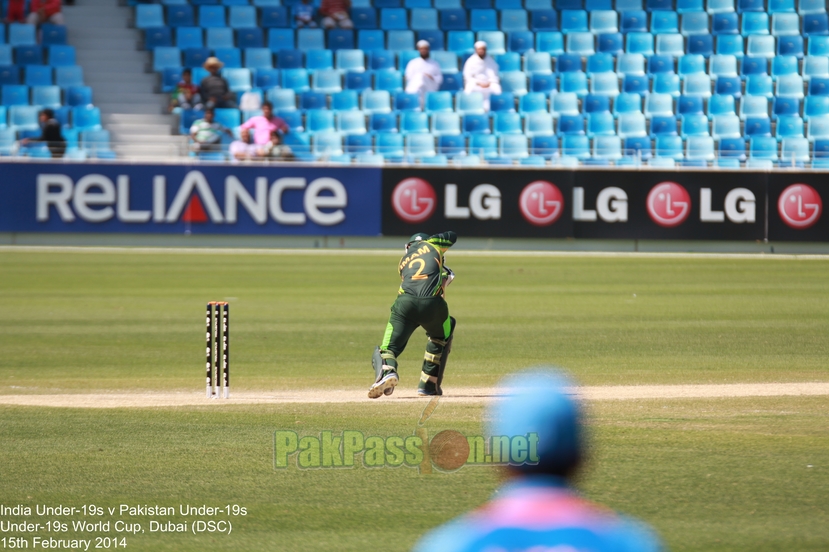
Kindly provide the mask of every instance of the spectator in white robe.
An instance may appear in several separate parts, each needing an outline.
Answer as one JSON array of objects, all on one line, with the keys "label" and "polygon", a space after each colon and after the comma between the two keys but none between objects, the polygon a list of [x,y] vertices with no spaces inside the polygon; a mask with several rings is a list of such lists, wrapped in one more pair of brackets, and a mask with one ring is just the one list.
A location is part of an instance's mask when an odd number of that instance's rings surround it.
[{"label": "spectator in white robe", "polygon": [[499,67],[493,58],[487,55],[487,44],[483,41],[479,41],[474,44],[475,53],[468,58],[464,65],[463,72],[465,93],[479,92],[484,96],[484,109],[489,112],[490,95],[502,93],[499,75]]},{"label": "spectator in white robe", "polygon": [[406,86],[405,91],[412,94],[419,94],[421,108],[423,108],[425,103],[425,93],[438,91],[443,80],[443,76],[440,66],[434,59],[430,58],[430,45],[428,41],[424,40],[419,40],[416,45],[421,57],[410,60],[405,69]]}]

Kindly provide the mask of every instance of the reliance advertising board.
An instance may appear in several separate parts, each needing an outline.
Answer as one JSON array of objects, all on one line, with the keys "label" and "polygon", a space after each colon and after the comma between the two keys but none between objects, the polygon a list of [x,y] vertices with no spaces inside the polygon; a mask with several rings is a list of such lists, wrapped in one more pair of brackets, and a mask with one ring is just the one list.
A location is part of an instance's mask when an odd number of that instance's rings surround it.
[{"label": "reliance advertising board", "polygon": [[418,231],[435,232],[452,228],[464,236],[489,237],[635,239],[829,241],[829,218],[823,214],[824,198],[829,198],[829,178],[820,173],[768,173],[699,171],[515,170],[396,168],[225,166],[11,163],[0,165],[0,232],[96,232],[307,235],[334,236],[410,235]]},{"label": "reliance advertising board", "polygon": [[8,164],[3,166],[0,178],[0,232],[107,232],[241,234],[369,235],[380,235],[380,171],[376,169],[287,168],[102,165]]}]

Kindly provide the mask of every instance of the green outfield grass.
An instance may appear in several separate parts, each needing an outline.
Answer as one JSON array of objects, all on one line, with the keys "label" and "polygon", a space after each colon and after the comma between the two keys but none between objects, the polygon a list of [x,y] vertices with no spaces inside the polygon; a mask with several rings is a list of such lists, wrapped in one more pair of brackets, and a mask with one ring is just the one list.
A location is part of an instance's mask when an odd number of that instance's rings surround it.
[{"label": "green outfield grass", "polygon": [[[233,387],[246,390],[345,388],[364,393],[372,377],[368,357],[381,336],[396,289],[396,255],[242,255],[13,252],[0,253],[0,394],[71,393],[100,390],[171,390],[203,393],[204,307],[207,300],[230,300]],[[0,505],[238,504],[248,509],[229,536],[147,533],[128,538],[128,550],[407,550],[426,530],[483,502],[498,485],[498,469],[468,466],[455,473],[420,474],[417,468],[273,469],[273,431],[289,429],[305,435],[352,430],[383,437],[413,435],[425,401],[378,402],[348,404],[285,404],[98,410],[0,406]],[[491,385],[507,372],[538,363],[562,365],[585,385],[829,381],[826,337],[829,332],[829,262],[797,260],[452,256],[446,261],[459,274],[447,297],[459,324],[445,387]],[[610,401],[587,404],[592,454],[579,483],[586,495],[652,523],[674,551],[821,551],[829,549],[829,397],[765,397],[761,398]],[[482,431],[483,406],[443,401],[425,425],[430,435],[451,428],[468,435]],[[424,340],[418,332],[401,360],[401,386],[415,386]]]}]

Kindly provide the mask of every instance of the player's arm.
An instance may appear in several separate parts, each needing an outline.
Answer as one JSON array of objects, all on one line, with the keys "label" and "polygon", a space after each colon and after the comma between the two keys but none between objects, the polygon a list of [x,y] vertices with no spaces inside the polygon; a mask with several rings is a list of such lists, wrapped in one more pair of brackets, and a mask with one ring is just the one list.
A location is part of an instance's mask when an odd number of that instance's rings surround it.
[{"label": "player's arm", "polygon": [[455,244],[457,240],[457,234],[453,231],[448,231],[433,235],[426,241],[438,247],[443,253],[447,249]]}]

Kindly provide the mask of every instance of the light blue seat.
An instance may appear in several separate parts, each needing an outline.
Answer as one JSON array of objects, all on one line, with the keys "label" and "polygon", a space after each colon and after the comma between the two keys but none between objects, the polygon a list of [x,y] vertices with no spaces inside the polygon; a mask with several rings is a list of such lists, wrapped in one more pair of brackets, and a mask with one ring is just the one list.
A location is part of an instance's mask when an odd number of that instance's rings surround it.
[{"label": "light blue seat", "polygon": [[588,137],[591,137],[603,135],[616,135],[615,124],[615,120],[613,116],[610,112],[595,112],[587,114],[587,133]]},{"label": "light blue seat", "polygon": [[457,135],[461,134],[461,122],[458,114],[451,112],[436,112],[431,115],[431,131],[434,136]]},{"label": "light blue seat", "polygon": [[804,98],[803,83],[803,78],[796,74],[781,75],[777,80],[777,96],[800,98]]},{"label": "light blue seat", "polygon": [[561,11],[560,20],[561,31],[565,34],[568,34],[574,32],[586,32],[589,30],[588,23],[588,15],[586,11],[578,9],[579,10],[565,9]]},{"label": "light blue seat", "polygon": [[501,156],[511,159],[523,158],[529,156],[527,138],[522,134],[501,135],[498,140],[499,142],[499,152]]},{"label": "light blue seat", "polygon": [[207,5],[203,5],[199,6],[198,15],[198,26],[203,28],[216,27],[226,27],[226,11],[223,6]]},{"label": "light blue seat", "polygon": [[767,160],[774,162],[778,161],[778,144],[775,138],[763,136],[753,136],[750,140],[749,151],[750,161],[756,159]]},{"label": "light blue seat", "polygon": [[714,94],[709,100],[708,105],[708,115],[709,119],[713,119],[715,116],[724,115],[735,115],[735,97],[731,95]]},{"label": "light blue seat", "polygon": [[672,10],[651,11],[651,25],[650,29],[652,33],[656,34],[675,33],[679,33],[678,18],[678,13]]},{"label": "light blue seat", "polygon": [[595,34],[606,33],[615,33],[619,31],[618,22],[618,16],[616,11],[612,10],[596,10],[591,12],[590,13],[590,31]]},{"label": "light blue seat", "polygon": [[546,166],[546,161],[543,156],[531,155],[530,156],[521,158],[519,161],[521,166]]},{"label": "light blue seat", "polygon": [[474,33],[471,31],[449,31],[446,33],[447,37],[447,50],[455,52],[459,55],[470,54],[474,51],[473,45],[475,40]]},{"label": "light blue seat", "polygon": [[677,98],[680,94],[681,84],[679,76],[674,73],[661,73],[654,75],[653,81],[653,92],[657,94],[667,94]]},{"label": "light blue seat", "polygon": [[684,39],[681,34],[656,34],[656,42],[655,53],[659,55],[668,55],[676,57],[679,57],[685,54]]},{"label": "light blue seat", "polygon": [[744,56],[743,41],[743,37],[740,35],[734,34],[736,35],[721,35],[717,37],[717,44],[716,53],[722,55],[732,55],[740,58]]},{"label": "light blue seat", "polygon": [[642,113],[642,98],[637,94],[625,93],[621,93],[616,99],[613,106],[613,113],[617,118],[623,114],[628,113]]},{"label": "light blue seat", "polygon": [[8,66],[13,65],[13,58],[12,54],[13,50],[11,46],[3,44],[0,44],[0,66]]},{"label": "light blue seat", "polygon": [[385,49],[386,41],[385,31],[374,29],[362,29],[358,31],[357,40],[357,49],[359,49],[369,53],[375,50],[381,50]]},{"label": "light blue seat", "polygon": [[673,168],[676,166],[676,162],[673,158],[667,157],[654,157],[648,161],[648,166],[652,167],[668,169],[666,168]]},{"label": "light blue seat", "polygon": [[483,96],[479,93],[476,92],[468,93],[463,92],[456,95],[456,111],[460,114],[464,115],[469,114],[481,114],[485,113]]},{"label": "light blue seat", "polygon": [[810,118],[809,123],[808,133],[807,137],[809,141],[813,142],[818,139],[829,139],[829,114],[826,114]]},{"label": "light blue seat", "polygon": [[229,7],[229,18],[228,22],[230,27],[236,29],[257,27],[257,17],[256,8],[252,6],[245,6],[235,5]]},{"label": "light blue seat", "polygon": [[800,137],[793,137],[789,138],[784,138],[781,142],[781,151],[779,164],[782,165],[798,166],[799,163],[807,162],[811,160],[809,149],[809,142],[806,138]]},{"label": "light blue seat", "polygon": [[578,97],[575,93],[560,93],[551,97],[551,112],[557,117],[565,115],[576,115],[580,113]]},{"label": "light blue seat", "polygon": [[400,70],[405,72],[405,70],[411,60],[416,59],[420,56],[419,52],[415,50],[402,50],[397,53],[398,57],[398,65],[400,68]]},{"label": "light blue seat", "polygon": [[386,113],[391,112],[391,96],[388,91],[378,90],[368,90],[362,93],[362,110],[371,113]]},{"label": "light blue seat", "polygon": [[513,71],[521,71],[521,56],[515,52],[506,52],[508,53],[501,54],[495,57],[495,60],[499,67],[500,72]]},{"label": "light blue seat", "polygon": [[563,41],[563,37],[562,33],[549,31],[551,32],[536,32],[536,51],[541,52],[548,53],[555,56],[562,54],[564,52]]},{"label": "light blue seat", "polygon": [[[456,53],[451,51],[434,51],[429,55],[439,64],[442,73],[448,73],[453,74],[459,72],[458,63],[458,57]],[[401,69],[405,71],[405,68]]]},{"label": "light blue seat", "polygon": [[639,137],[647,136],[646,121],[644,114],[637,112],[630,112],[626,113],[621,113],[618,117],[618,134],[620,138]]},{"label": "light blue seat", "polygon": [[[315,49],[325,49],[325,36],[322,29],[297,29],[296,34],[296,47],[301,50],[305,51]],[[289,29],[284,30],[280,29],[269,29],[269,36],[278,31],[288,31],[293,37],[293,31]],[[275,48],[271,47],[272,51]]]},{"label": "light blue seat", "polygon": [[485,42],[487,45],[487,50],[489,55],[497,55],[506,52],[506,42],[504,33],[500,31],[479,31],[476,35],[476,40]]},{"label": "light blue seat", "polygon": [[709,74],[712,80],[714,80],[718,77],[733,77],[738,76],[736,57],[731,55],[713,55],[710,59]]},{"label": "light blue seat", "polygon": [[587,61],[587,71],[588,75],[595,73],[614,72],[614,58],[611,54],[603,53],[598,53],[589,57]]},{"label": "light blue seat", "polygon": [[593,159],[617,160],[622,158],[621,140],[615,135],[602,135],[596,137],[593,141]]},{"label": "light blue seat", "polygon": [[540,52],[528,52],[524,57],[525,66],[524,67],[525,71],[532,74],[545,74],[552,73],[551,57],[548,53]]},{"label": "light blue seat", "polygon": [[735,0],[707,0],[706,10],[710,14],[722,13],[735,11]]},{"label": "light blue seat", "polygon": [[109,131],[102,129],[96,129],[92,130],[86,130],[80,133],[80,146],[90,155],[94,157],[102,157],[106,158],[110,157],[111,152],[110,147],[111,140]]},{"label": "light blue seat", "polygon": [[[165,26],[164,15],[162,6],[158,4],[140,4],[135,7],[135,24],[137,29],[144,29],[156,27],[161,27]],[[33,25],[29,31],[21,31],[19,27],[11,25],[9,31],[9,42],[12,43],[12,32],[27,33],[31,33],[31,42],[26,42],[29,44],[35,44],[36,42]]]},{"label": "light blue seat", "polygon": [[691,136],[686,139],[686,158],[690,160],[709,161],[713,161],[715,158],[714,139],[709,136]]},{"label": "light blue seat", "polygon": [[763,96],[769,98],[773,97],[773,83],[772,78],[768,75],[751,75],[746,78],[746,94],[757,96]]},{"label": "light blue seat", "polygon": [[829,57],[823,56],[810,56],[812,55],[804,57],[803,68],[803,78],[807,83],[812,77],[823,78],[829,78]]},{"label": "light blue seat", "polygon": [[[71,109],[72,117],[72,123],[73,127],[80,130],[97,129],[101,128],[101,122],[100,109],[92,106],[78,106]],[[15,106],[19,108],[23,106]]]},{"label": "light blue seat", "polygon": [[341,92],[331,95],[331,108],[337,111],[350,111],[359,109],[359,100],[357,92],[353,90],[345,90]]},{"label": "light blue seat", "polygon": [[687,36],[705,34],[709,34],[709,16],[706,12],[685,12],[682,16],[680,31],[683,36]]},{"label": "light blue seat", "polygon": [[561,144],[562,162],[565,157],[574,158],[578,160],[585,160],[591,157],[589,146],[589,138],[585,135],[574,135],[573,134],[561,136]]},{"label": "light blue seat", "polygon": [[575,32],[566,35],[566,51],[569,53],[585,56],[591,55],[595,53],[594,34],[587,32]]},{"label": "light blue seat", "polygon": [[273,61],[272,52],[267,48],[247,48],[244,53],[245,63],[245,67],[255,69],[268,69],[273,68]]},{"label": "light blue seat", "polygon": [[656,116],[674,115],[673,101],[673,97],[667,94],[662,94],[654,93],[645,98],[645,102],[644,113],[647,119]]},{"label": "light blue seat", "polygon": [[610,72],[596,73],[591,76],[590,83],[590,92],[593,94],[598,94],[615,97],[619,94],[619,82],[617,74],[615,72],[609,71]]},{"label": "light blue seat", "polygon": [[545,111],[534,111],[536,112],[527,113],[524,118],[525,126],[524,132],[526,136],[532,138],[536,136],[550,136],[554,135],[553,116]]},{"label": "light blue seat", "polygon": [[682,117],[680,127],[680,132],[683,138],[686,138],[692,136],[709,136],[709,120],[705,115],[689,114]]},{"label": "light blue seat", "polygon": [[681,137],[674,135],[661,135],[656,137],[655,142],[655,158],[659,158],[677,160],[681,160],[684,158],[683,147],[683,141]]},{"label": "light blue seat", "polygon": [[215,121],[228,128],[234,128],[240,125],[241,115],[240,109],[232,108],[217,108],[215,111]]},{"label": "light blue seat", "polygon": [[712,130],[711,134],[715,141],[730,138],[737,138],[741,137],[740,120],[738,116],[734,114],[714,115],[712,122]]},{"label": "light blue seat", "polygon": [[267,99],[272,102],[274,111],[294,111],[297,109],[296,104],[296,92],[292,89],[273,88],[267,92]]},{"label": "light blue seat", "polygon": [[231,91],[236,92],[245,92],[251,90],[252,86],[251,69],[241,68],[224,68],[222,71],[222,75],[228,82]]},{"label": "light blue seat", "polygon": [[224,65],[224,69],[235,68],[242,68],[241,57],[241,50],[237,48],[228,48],[226,49],[217,49],[214,54]]},{"label": "light blue seat", "polygon": [[[93,102],[92,88],[87,86],[74,86],[66,88],[66,104],[71,107],[86,105],[91,105]],[[5,114],[0,119],[0,121],[5,121]]]},{"label": "light blue seat", "polygon": [[153,70],[157,72],[161,72],[166,68],[172,68],[181,67],[181,53],[178,47],[158,47],[154,49],[153,62]]},{"label": "light blue seat", "polygon": [[827,11],[826,5],[824,0],[800,0],[798,3],[798,13],[802,15],[812,13],[823,13]]},{"label": "light blue seat", "polygon": [[[206,28],[206,37],[205,46],[212,50],[219,48],[234,48],[234,42],[233,29],[226,27]],[[293,47],[293,37],[291,43],[291,47]]]},{"label": "light blue seat", "polygon": [[331,50],[310,50],[306,52],[305,68],[311,71],[333,69],[333,54]]},{"label": "light blue seat", "polygon": [[523,133],[521,119],[521,115],[513,111],[501,111],[493,114],[493,129],[495,134],[518,134]]},{"label": "light blue seat", "polygon": [[324,132],[330,132],[335,130],[334,112],[324,109],[310,109],[306,111],[306,129],[313,134],[313,133]]},{"label": "light blue seat", "polygon": [[771,34],[775,36],[800,35],[800,17],[795,13],[776,13],[772,15],[771,22]]},{"label": "light blue seat", "polygon": [[380,28],[384,30],[405,30],[409,28],[407,14],[407,10],[400,8],[384,8],[380,10]]},{"label": "light blue seat", "polygon": [[528,25],[527,12],[523,9],[505,9],[500,12],[501,19],[500,28],[502,31],[507,32],[528,31]]},{"label": "light blue seat", "polygon": [[804,137],[804,121],[800,116],[794,115],[789,115],[787,116],[779,116],[777,119],[776,136],[779,141],[785,138],[798,137]]},{"label": "light blue seat", "polygon": [[312,90],[328,94],[334,94],[342,91],[341,73],[339,71],[332,69],[325,70],[314,71],[312,79]]},{"label": "light blue seat", "polygon": [[527,83],[527,75],[521,71],[509,71],[500,74],[502,90],[505,92],[510,92],[516,95],[526,94],[528,92]]},{"label": "light blue seat", "polygon": [[336,51],[335,56],[336,69],[343,71],[365,71],[365,56],[363,50],[351,49],[340,49]]},{"label": "light blue seat", "polygon": [[437,10],[430,8],[414,8],[410,10],[410,28],[415,31],[428,30],[438,30],[438,21]]},{"label": "light blue seat", "polygon": [[747,38],[746,55],[754,57],[772,58],[776,56],[775,41],[775,37],[768,35],[749,35]]},{"label": "light blue seat", "polygon": [[624,76],[633,75],[645,75],[645,59],[643,55],[638,53],[633,53],[631,54],[623,54],[617,57],[617,73]]},{"label": "light blue seat", "polygon": [[769,35],[769,18],[767,12],[745,12],[742,16],[742,22],[741,33],[743,36],[754,35]]},{"label": "light blue seat", "polygon": [[409,134],[405,136],[405,142],[406,154],[414,158],[431,157],[436,155],[434,136],[428,133],[418,133],[416,134]]},{"label": "light blue seat", "polygon": [[342,155],[344,152],[342,142],[342,135],[337,132],[330,131],[326,132],[321,132],[313,136],[313,152],[316,157],[328,157]]},{"label": "light blue seat", "polygon": [[705,59],[702,55],[696,54],[687,54],[679,58],[678,67],[678,74],[683,78],[689,75],[696,74],[706,74],[705,67]]},{"label": "light blue seat", "polygon": [[654,39],[652,34],[643,32],[634,32],[626,34],[626,53],[641,54],[649,56],[654,54]]},{"label": "light blue seat", "polygon": [[692,74],[686,76],[683,88],[683,94],[688,95],[695,95],[707,98],[711,96],[711,81],[708,75],[702,74]]},{"label": "light blue seat", "polygon": [[829,56],[829,36],[813,35],[809,37],[807,53],[810,56]]},{"label": "light blue seat", "polygon": [[771,75],[773,80],[777,80],[779,77],[787,75],[798,75],[798,61],[796,57],[792,56],[776,56],[772,61],[772,68]]},{"label": "light blue seat", "polygon": [[387,49],[393,51],[410,50],[414,50],[414,32],[407,30],[392,30],[387,32]]},{"label": "light blue seat", "polygon": [[29,105],[29,87],[24,85],[2,85],[2,104],[7,106],[18,105]]},{"label": "light blue seat", "polygon": [[427,165],[442,166],[447,166],[449,163],[448,157],[443,154],[439,154],[429,157],[424,157],[420,158],[420,163]]},{"label": "light blue seat", "polygon": [[818,96],[810,95],[805,98],[804,105],[804,120],[809,121],[814,117],[819,117],[829,115],[829,96]]},{"label": "light blue seat", "polygon": [[445,91],[439,91],[437,92],[430,92],[426,94],[425,101],[425,108],[427,112],[449,112],[453,111],[452,102],[452,93]]},{"label": "light blue seat", "polygon": [[589,93],[587,75],[583,72],[579,71],[575,72],[562,73],[560,77],[560,82],[561,92],[565,93],[569,92],[577,94],[578,97],[582,97]]},{"label": "light blue seat", "polygon": [[304,92],[310,90],[309,75],[307,69],[286,69],[281,72],[282,88],[290,88],[297,92]]},{"label": "light blue seat", "polygon": [[49,86],[35,86],[31,88],[32,96],[32,104],[41,106],[45,108],[57,108],[61,106],[61,89],[57,86],[51,85]]},{"label": "light blue seat", "polygon": [[396,70],[392,69],[388,70],[375,71],[375,89],[380,90],[386,90],[390,92],[399,92],[403,90],[403,82],[402,73]]}]

